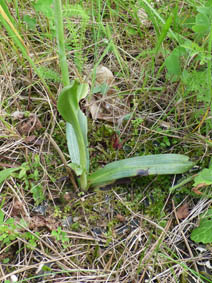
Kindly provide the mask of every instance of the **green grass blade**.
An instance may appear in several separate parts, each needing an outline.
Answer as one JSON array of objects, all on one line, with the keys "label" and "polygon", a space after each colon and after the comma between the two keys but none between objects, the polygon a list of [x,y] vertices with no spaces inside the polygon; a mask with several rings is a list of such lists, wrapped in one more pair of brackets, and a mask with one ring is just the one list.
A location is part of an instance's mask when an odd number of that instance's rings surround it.
[{"label": "green grass blade", "polygon": [[10,168],[4,169],[0,171],[0,184],[4,181],[9,177],[10,177],[12,173],[18,170],[20,170],[20,167],[16,167],[18,168]]},{"label": "green grass blade", "polygon": [[[140,0],[138,1],[142,8],[143,7],[147,13],[148,15],[150,10],[152,14],[156,16],[155,17],[159,23],[164,25],[165,23],[165,21],[160,15],[157,11],[148,1],[144,0]],[[185,37],[182,35],[176,32],[173,32],[173,31],[170,27],[169,32],[169,36],[175,40],[179,45]]]},{"label": "green grass blade", "polygon": [[194,165],[194,163],[190,161],[188,157],[184,155],[178,154],[160,154],[156,155],[150,155],[138,157],[131,158],[113,162],[107,165],[103,168],[99,169],[88,177],[88,182],[90,186],[100,186],[114,181],[120,179],[128,177],[139,176],[155,175],[172,174],[177,174],[184,173]]},{"label": "green grass blade", "polygon": [[3,9],[7,16],[13,24],[14,26],[15,24],[15,22],[9,11],[8,7],[8,3],[7,5],[6,2],[3,0],[2,0],[0,5],[1,5]]},{"label": "green grass blade", "polygon": [[39,70],[34,62],[31,58],[29,54],[29,52],[22,38],[19,33],[14,24],[14,20],[12,21],[10,20],[12,17],[9,13],[8,9],[4,10],[4,5],[0,4],[0,22],[5,28],[15,44],[19,49],[22,53],[25,59],[27,59],[27,60],[33,69],[40,79],[46,90],[51,100],[54,104],[56,104],[56,100],[55,100],[54,96],[50,90],[47,84],[43,78],[42,74]]},{"label": "green grass blade", "polygon": [[152,74],[154,74],[155,64],[155,58],[156,57],[162,43],[166,37],[171,25],[173,18],[173,17],[174,16],[170,15],[167,20],[165,24],[164,24],[160,35],[155,48],[155,57],[154,58],[153,56],[152,63]]},{"label": "green grass blade", "polygon": [[173,15],[170,15],[167,20],[163,26],[161,33],[155,48],[155,54],[156,56],[162,43],[166,37],[172,23],[173,17]]}]

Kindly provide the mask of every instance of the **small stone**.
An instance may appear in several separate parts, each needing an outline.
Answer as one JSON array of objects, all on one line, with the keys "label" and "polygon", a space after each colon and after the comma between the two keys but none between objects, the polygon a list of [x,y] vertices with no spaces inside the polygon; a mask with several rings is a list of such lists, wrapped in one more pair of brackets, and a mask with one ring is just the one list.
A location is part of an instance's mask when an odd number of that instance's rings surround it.
[{"label": "small stone", "polygon": [[114,79],[113,73],[106,67],[101,65],[97,67],[96,72],[96,79],[97,83],[101,84],[105,84],[104,83],[108,85],[111,85]]},{"label": "small stone", "polygon": [[68,228],[69,227],[73,224],[73,220],[72,216],[68,216],[67,218],[63,219],[62,224],[63,227]]},{"label": "small stone", "polygon": [[18,111],[19,110],[16,111],[11,114],[12,118],[16,119],[14,120],[19,120],[23,119],[24,115],[24,112]]},{"label": "small stone", "polygon": [[11,277],[10,278],[12,283],[15,282],[19,281],[18,280],[18,277],[15,275],[11,275]]}]

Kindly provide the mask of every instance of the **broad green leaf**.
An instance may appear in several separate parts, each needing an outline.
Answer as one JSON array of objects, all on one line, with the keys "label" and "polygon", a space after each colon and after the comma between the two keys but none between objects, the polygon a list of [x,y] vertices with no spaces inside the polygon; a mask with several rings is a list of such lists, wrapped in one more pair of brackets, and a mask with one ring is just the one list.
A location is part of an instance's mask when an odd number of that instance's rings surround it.
[{"label": "broad green leaf", "polygon": [[77,164],[79,167],[80,163],[80,156],[79,149],[76,136],[73,128],[71,124],[67,122],[66,125],[66,134],[68,149],[69,153],[72,163]]},{"label": "broad green leaf", "polygon": [[212,21],[212,5],[209,5],[209,7],[198,7],[197,9],[199,13],[197,14],[195,24],[192,28],[195,32],[200,34],[200,36],[203,36],[209,34],[210,32]]},{"label": "broad green leaf", "polygon": [[206,215],[202,217],[202,218],[200,221],[199,227],[195,228],[192,232],[191,235],[191,239],[195,242],[200,243],[200,242],[205,244],[210,243],[212,243],[212,209],[209,209]]},{"label": "broad green leaf", "polygon": [[16,167],[18,168],[10,168],[4,169],[0,171],[0,184],[4,181],[9,177],[10,177],[12,173],[18,170],[20,170],[21,167]]},{"label": "broad green leaf", "polygon": [[165,65],[167,69],[168,73],[167,72],[168,77],[173,79],[174,80],[178,79],[180,76],[182,71],[181,70],[181,56],[184,56],[185,54],[185,49],[182,47],[176,47],[166,59],[165,61]]},{"label": "broad green leaf", "polygon": [[[67,122],[66,125],[66,134],[68,149],[71,160],[71,161],[79,166],[80,166],[80,154],[76,136],[73,128],[71,124]],[[89,170],[89,153],[88,149],[87,132],[87,118],[81,110],[79,113],[80,118],[80,122],[83,133],[84,140],[86,148],[86,157],[87,155],[86,164],[86,168],[88,172]]]},{"label": "broad green leaf", "polygon": [[[58,100],[58,109],[60,113],[64,119],[67,123],[66,130],[66,134],[68,146],[70,157],[72,162],[82,166],[80,163],[80,149],[81,151],[83,146],[86,154],[85,167],[88,172],[89,168],[89,154],[88,150],[87,129],[87,118],[81,110],[79,106],[79,101],[87,95],[89,89],[88,84],[81,84],[77,81],[74,81],[71,85],[64,88],[60,94]],[[81,131],[83,142],[79,146],[76,132],[76,128],[78,132]]]},{"label": "broad green leaf", "polygon": [[87,136],[88,133],[87,118],[84,113],[80,110],[79,112],[78,110],[78,118],[82,132],[83,137],[84,141],[85,148],[86,152],[86,169],[88,173],[89,171],[89,148]]},{"label": "broad green leaf", "polygon": [[113,162],[107,165],[103,168],[99,169],[88,177],[88,182],[89,186],[93,186],[96,187],[111,183],[118,179],[129,177],[138,176],[156,175],[169,174],[177,174],[184,173],[194,165],[194,163],[190,161],[188,157],[184,155],[176,154],[159,154],[157,155],[150,155],[138,157],[131,158]]},{"label": "broad green leaf", "polygon": [[200,242],[205,244],[210,243],[212,243],[212,220],[204,219],[206,220],[202,220],[199,227],[193,230],[191,234],[191,240],[198,243]]},{"label": "broad green leaf", "polygon": [[41,12],[42,13],[47,17],[49,17],[47,18],[53,17],[53,10],[51,6],[53,4],[53,0],[37,0],[35,4],[34,3],[34,7],[37,12]]},{"label": "broad green leaf", "polygon": [[73,123],[75,123],[76,116],[77,116],[79,111],[81,111],[79,105],[79,101],[84,98],[85,98],[87,94],[89,89],[88,84],[84,83],[85,84],[82,84],[75,80],[76,81],[73,81],[71,85],[64,88],[61,92],[58,99],[58,103],[57,105],[60,113],[64,119],[66,121],[73,125]]},{"label": "broad green leaf", "polygon": [[200,184],[204,184],[203,183],[207,185],[211,185],[212,183],[212,168],[207,169],[206,167],[205,169],[204,169],[200,172],[199,173],[195,178],[194,180],[195,182],[194,181],[194,186],[196,186]]}]

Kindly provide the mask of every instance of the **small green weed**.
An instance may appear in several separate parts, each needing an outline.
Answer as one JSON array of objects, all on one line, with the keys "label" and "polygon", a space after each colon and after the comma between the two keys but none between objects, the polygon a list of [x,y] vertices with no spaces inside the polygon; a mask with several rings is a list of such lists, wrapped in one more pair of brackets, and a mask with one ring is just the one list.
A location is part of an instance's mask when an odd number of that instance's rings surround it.
[{"label": "small green weed", "polygon": [[53,230],[51,233],[52,236],[56,238],[57,241],[61,241],[62,243],[63,248],[65,249],[69,246],[70,242],[69,244],[69,239],[66,232],[62,231],[61,227],[60,226],[56,229],[58,230]]},{"label": "small green weed", "polygon": [[[0,171],[0,183],[4,181],[11,176],[15,177],[24,184],[24,188],[27,192],[29,189],[33,196],[36,205],[39,205],[45,198],[43,188],[41,184],[39,183],[40,179],[40,172],[39,174],[40,162],[39,157],[40,156],[36,155],[34,157],[34,161],[26,162],[22,163],[21,167],[4,169]],[[19,171],[18,173],[16,172]]]},{"label": "small green weed", "polygon": [[61,218],[62,216],[62,212],[59,207],[55,206],[54,211],[54,217],[56,217]]},{"label": "small green weed", "polygon": [[[193,22],[191,21],[189,27],[193,30],[194,34],[189,34],[193,39],[182,38],[179,45],[173,49],[169,56],[165,60],[165,65],[167,69],[167,79],[172,81],[180,81],[182,85],[183,91],[181,94],[184,98],[195,97],[198,103],[203,103],[205,108],[211,105],[212,90],[211,85],[212,85],[211,72],[212,71],[211,64],[212,32],[211,33],[212,21],[212,15],[211,11],[212,5],[212,1],[208,1],[203,5],[197,8],[197,14]],[[194,112],[197,118],[204,116],[206,109],[198,110]],[[206,120],[207,130],[211,129],[211,123]]]},{"label": "small green weed", "polygon": [[13,218],[10,218],[5,221],[4,220],[4,214],[1,210],[0,213],[0,235],[1,247],[7,245],[16,239],[19,234],[16,229],[17,228],[16,226]]},{"label": "small green weed", "polygon": [[0,210],[0,243],[1,241],[0,247],[2,248],[8,245],[12,242],[18,238],[21,238],[27,241],[27,248],[32,249],[33,249],[37,246],[39,233],[35,231],[35,235],[27,231],[28,232],[21,232],[21,231],[26,224],[24,220],[20,221],[21,226],[17,223],[15,222],[14,218],[10,217],[6,221],[4,220],[5,216],[2,210]]},{"label": "small green weed", "polygon": [[[191,239],[196,242],[208,243],[212,243],[212,210],[210,207],[207,212],[200,217],[200,221],[199,226],[192,231],[191,235]],[[196,177],[195,175],[194,182],[194,186],[193,190],[198,194],[201,195],[205,195],[205,197],[210,197],[211,199],[211,192],[207,195],[201,191],[199,190],[203,187],[205,190],[205,187],[210,186],[211,189],[212,181],[212,162],[210,162],[209,167],[210,168],[205,168],[198,173]]]},{"label": "small green weed", "polygon": [[65,5],[64,8],[64,16],[67,20],[67,24],[66,26],[70,34],[66,41],[66,50],[71,51],[75,52],[73,58],[78,71],[81,73],[86,62],[86,58],[83,52],[83,49],[85,45],[86,41],[85,33],[87,29],[89,21],[89,17],[85,9],[85,8],[78,4],[74,5]]},{"label": "small green weed", "polygon": [[207,244],[210,243],[211,245],[212,241],[212,209],[208,209],[207,213],[206,213],[202,215],[201,214],[199,226],[193,230],[191,234],[191,238],[194,242]]},{"label": "small green weed", "polygon": [[24,163],[22,165],[19,173],[14,175],[15,177],[24,183],[24,189],[26,190],[30,190],[30,192],[31,192],[36,205],[39,205],[45,198],[44,191],[42,185],[39,181],[40,181],[40,174],[39,170],[41,166],[40,162],[39,155],[34,155],[34,159]]}]

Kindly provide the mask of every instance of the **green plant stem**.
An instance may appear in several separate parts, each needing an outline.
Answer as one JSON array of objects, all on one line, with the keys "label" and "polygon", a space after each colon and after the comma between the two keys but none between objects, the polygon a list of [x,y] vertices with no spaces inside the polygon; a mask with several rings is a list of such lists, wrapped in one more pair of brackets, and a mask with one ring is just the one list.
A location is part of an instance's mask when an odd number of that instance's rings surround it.
[{"label": "green plant stem", "polygon": [[62,7],[61,0],[54,0],[55,19],[56,27],[57,41],[60,65],[62,74],[62,80],[64,87],[70,85],[68,67],[65,50],[64,31],[63,20],[62,11]]},{"label": "green plant stem", "polygon": [[77,118],[77,116],[76,115],[72,125],[74,129],[77,140],[78,145],[79,149],[80,157],[80,164],[82,167],[83,172],[82,173],[80,176],[80,185],[83,190],[86,190],[87,188],[87,177],[86,162],[87,158],[86,153],[86,149],[83,136],[82,133],[79,121]]},{"label": "green plant stem", "polygon": [[[59,57],[61,71],[62,73],[62,78],[63,86],[65,87],[69,85],[70,85],[68,66],[65,51],[64,29],[63,22],[62,9],[62,5],[61,0],[54,0],[55,19],[56,27],[57,41]],[[86,161],[86,150],[85,146],[82,132],[77,114],[75,114],[72,123],[73,128],[75,132],[79,148],[80,154],[80,164],[82,167],[83,172],[81,176],[80,177],[80,182],[81,188],[85,190],[87,187],[87,182]]]},{"label": "green plant stem", "polygon": [[170,193],[172,193],[177,189],[190,182],[194,180],[193,179],[197,176],[196,174],[191,176],[190,176],[187,178],[183,180],[178,184],[170,188],[169,189]]}]

